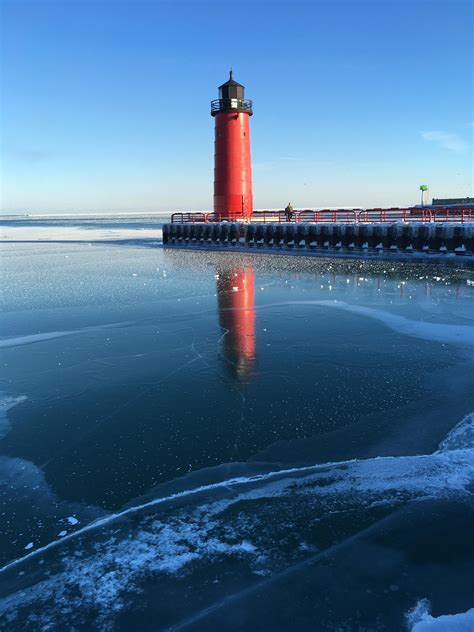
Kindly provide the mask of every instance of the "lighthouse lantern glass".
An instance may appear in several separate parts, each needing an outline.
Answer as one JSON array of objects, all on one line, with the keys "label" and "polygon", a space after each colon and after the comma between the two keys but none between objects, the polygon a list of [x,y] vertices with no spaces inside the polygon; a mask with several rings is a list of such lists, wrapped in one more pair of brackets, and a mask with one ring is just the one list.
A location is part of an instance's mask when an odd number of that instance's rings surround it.
[{"label": "lighthouse lantern glass", "polygon": [[244,100],[244,87],[233,80],[229,80],[229,81],[219,87],[219,99],[235,99]]}]

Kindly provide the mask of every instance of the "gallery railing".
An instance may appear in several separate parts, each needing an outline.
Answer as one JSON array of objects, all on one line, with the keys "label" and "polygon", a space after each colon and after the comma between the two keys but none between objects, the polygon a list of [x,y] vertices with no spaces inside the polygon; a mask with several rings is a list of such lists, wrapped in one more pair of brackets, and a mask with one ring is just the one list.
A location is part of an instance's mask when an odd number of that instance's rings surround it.
[{"label": "gallery railing", "polygon": [[252,115],[252,101],[248,99],[238,99],[219,99],[211,101],[211,115],[214,115],[219,112],[224,111],[237,111],[246,112]]}]

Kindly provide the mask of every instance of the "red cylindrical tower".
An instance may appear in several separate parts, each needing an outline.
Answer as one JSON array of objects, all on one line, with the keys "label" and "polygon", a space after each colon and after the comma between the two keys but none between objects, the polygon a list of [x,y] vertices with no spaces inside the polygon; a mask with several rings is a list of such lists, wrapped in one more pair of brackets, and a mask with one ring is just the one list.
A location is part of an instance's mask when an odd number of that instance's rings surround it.
[{"label": "red cylindrical tower", "polygon": [[252,114],[252,102],[244,97],[244,87],[233,79],[232,69],[229,80],[219,87],[219,99],[211,101],[211,114],[215,119],[214,193],[214,211],[220,220],[232,220],[248,218],[252,215],[253,209],[250,145],[250,133],[249,118]]}]

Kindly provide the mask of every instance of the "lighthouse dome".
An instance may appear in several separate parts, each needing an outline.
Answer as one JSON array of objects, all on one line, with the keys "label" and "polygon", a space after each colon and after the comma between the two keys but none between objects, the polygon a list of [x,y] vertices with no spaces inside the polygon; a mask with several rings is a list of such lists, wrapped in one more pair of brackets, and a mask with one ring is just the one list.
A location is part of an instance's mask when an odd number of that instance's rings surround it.
[{"label": "lighthouse dome", "polygon": [[228,81],[223,84],[219,87],[219,99],[244,99],[244,86],[234,80],[232,68],[229,73],[229,77]]}]

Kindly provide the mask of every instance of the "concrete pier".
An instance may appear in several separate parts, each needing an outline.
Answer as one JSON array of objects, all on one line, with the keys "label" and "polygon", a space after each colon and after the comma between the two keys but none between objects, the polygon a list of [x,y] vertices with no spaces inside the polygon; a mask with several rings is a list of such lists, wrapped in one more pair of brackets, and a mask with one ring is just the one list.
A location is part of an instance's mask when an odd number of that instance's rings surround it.
[{"label": "concrete pier", "polygon": [[474,257],[474,223],[405,223],[401,222],[383,223],[319,223],[315,224],[293,223],[217,223],[168,223],[163,225],[163,242],[165,246],[193,249],[218,249],[289,253],[323,256],[418,258]]}]

